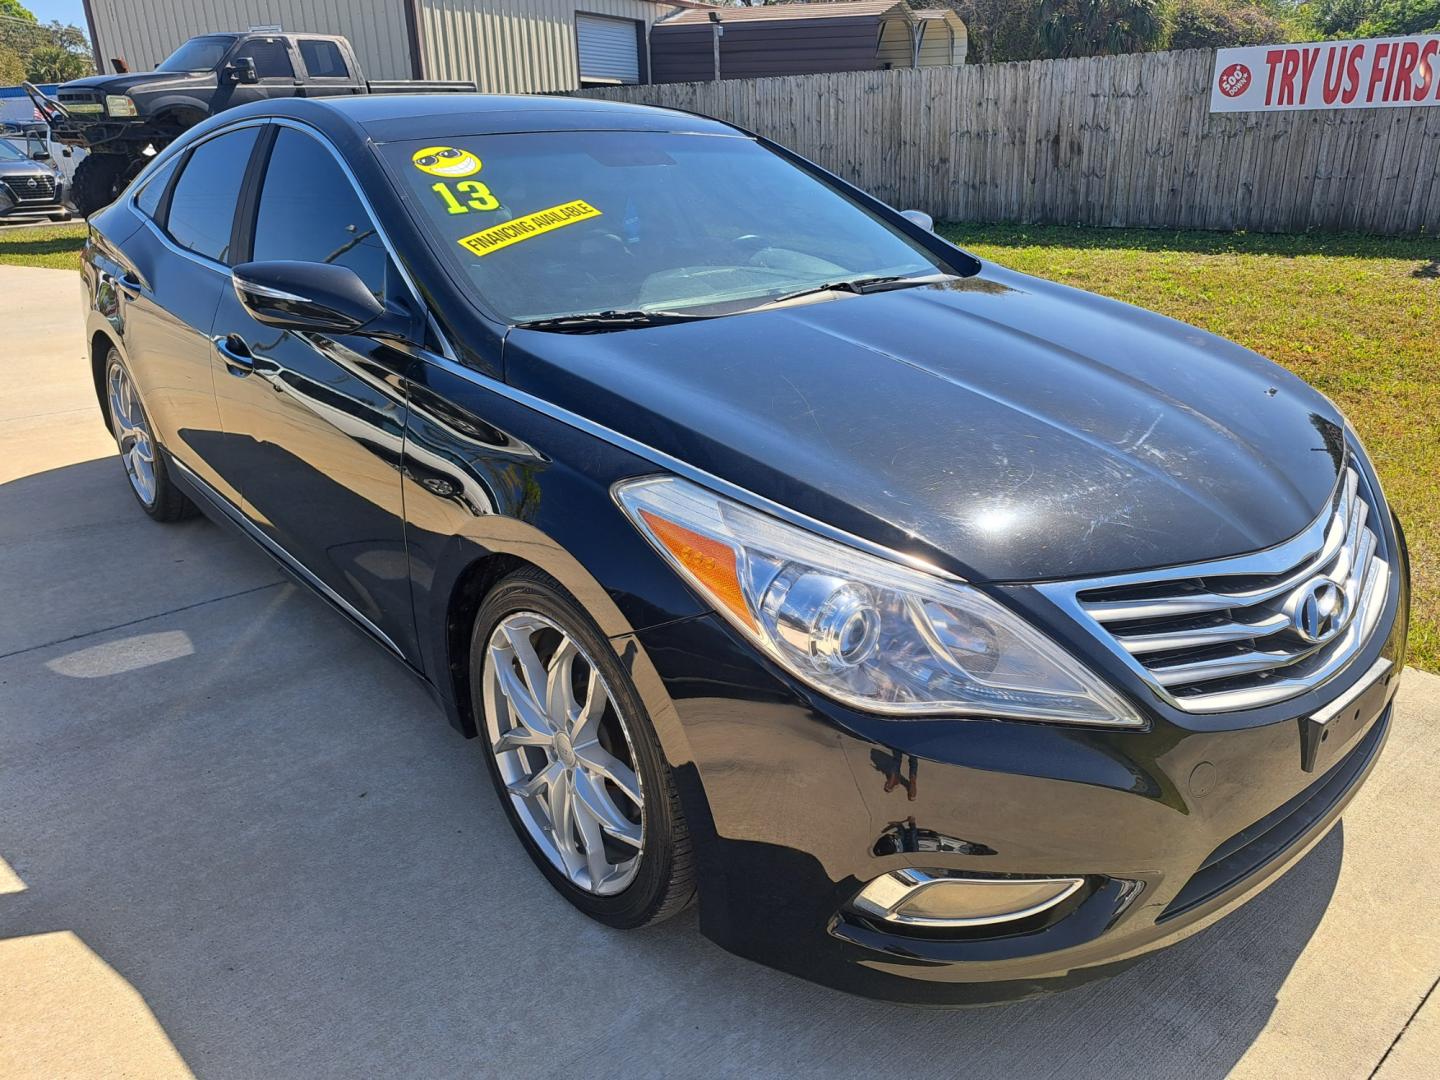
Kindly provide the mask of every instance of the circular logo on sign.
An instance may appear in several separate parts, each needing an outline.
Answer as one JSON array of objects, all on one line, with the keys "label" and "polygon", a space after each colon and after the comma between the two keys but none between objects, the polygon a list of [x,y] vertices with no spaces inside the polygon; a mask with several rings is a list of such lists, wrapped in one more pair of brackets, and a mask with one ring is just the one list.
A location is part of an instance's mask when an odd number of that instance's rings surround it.
[{"label": "circular logo on sign", "polygon": [[1228,97],[1236,97],[1244,93],[1252,81],[1252,75],[1249,68],[1241,63],[1234,63],[1222,71],[1219,78],[1219,88],[1222,94]]}]

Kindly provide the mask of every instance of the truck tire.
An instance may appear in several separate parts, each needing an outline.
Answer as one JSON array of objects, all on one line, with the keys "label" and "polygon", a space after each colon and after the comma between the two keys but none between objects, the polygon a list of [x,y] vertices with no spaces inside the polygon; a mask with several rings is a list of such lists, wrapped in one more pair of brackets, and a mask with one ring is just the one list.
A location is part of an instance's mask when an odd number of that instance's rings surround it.
[{"label": "truck tire", "polygon": [[77,166],[70,190],[70,201],[77,213],[87,218],[112,202],[119,193],[128,174],[129,159],[119,154],[92,154],[84,158]]}]

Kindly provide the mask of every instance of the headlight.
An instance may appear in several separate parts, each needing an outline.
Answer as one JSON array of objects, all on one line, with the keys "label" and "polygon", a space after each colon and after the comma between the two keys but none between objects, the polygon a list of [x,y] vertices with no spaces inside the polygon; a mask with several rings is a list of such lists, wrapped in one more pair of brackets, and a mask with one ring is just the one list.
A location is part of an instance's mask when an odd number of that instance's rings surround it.
[{"label": "headlight", "polygon": [[134,117],[138,115],[138,111],[132,99],[125,95],[106,95],[105,100],[105,107],[108,114],[113,117]]},{"label": "headlight", "polygon": [[1144,723],[1135,710],[1088,669],[1023,620],[976,589],[834,542],[674,477],[629,480],[615,486],[615,497],[637,527],[694,588],[755,645],[807,685],[854,708],[899,717],[970,715],[1133,727]]}]

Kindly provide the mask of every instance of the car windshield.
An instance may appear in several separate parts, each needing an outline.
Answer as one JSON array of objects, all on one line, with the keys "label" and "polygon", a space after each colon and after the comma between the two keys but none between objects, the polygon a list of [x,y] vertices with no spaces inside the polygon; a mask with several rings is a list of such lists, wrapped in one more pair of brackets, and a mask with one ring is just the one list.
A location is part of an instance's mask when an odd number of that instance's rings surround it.
[{"label": "car windshield", "polygon": [[492,135],[386,144],[380,150],[435,245],[494,313],[512,324],[595,313],[682,312],[695,315],[730,314],[830,283],[951,273],[951,268],[868,210],[748,137],[625,131],[569,131]]},{"label": "car windshield", "polygon": [[194,38],[184,43],[155,69],[164,72],[198,72],[215,70],[234,40],[234,36],[209,36]]},{"label": "car windshield", "polygon": [[0,139],[0,161],[21,161],[28,160],[28,156],[12,141],[5,139]]}]

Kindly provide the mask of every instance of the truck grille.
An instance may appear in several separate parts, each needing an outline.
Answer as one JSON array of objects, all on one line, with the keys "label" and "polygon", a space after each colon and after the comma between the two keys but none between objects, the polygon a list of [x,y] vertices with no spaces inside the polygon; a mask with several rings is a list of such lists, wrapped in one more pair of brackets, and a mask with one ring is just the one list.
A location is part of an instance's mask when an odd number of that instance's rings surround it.
[{"label": "truck grille", "polygon": [[18,202],[46,202],[53,201],[55,194],[55,181],[52,176],[38,175],[31,175],[0,177],[0,181],[9,189]]},{"label": "truck grille", "polygon": [[1255,707],[1294,697],[1334,676],[1350,662],[1374,629],[1385,605],[1390,575],[1384,544],[1383,507],[1351,459],[1347,460],[1327,509],[1300,535],[1276,547],[1249,555],[1184,567],[1041,587],[1042,591],[1068,609],[1171,704],[1190,712],[1216,712]]}]

